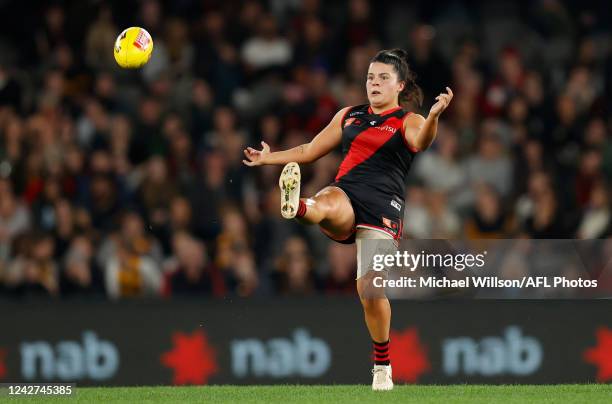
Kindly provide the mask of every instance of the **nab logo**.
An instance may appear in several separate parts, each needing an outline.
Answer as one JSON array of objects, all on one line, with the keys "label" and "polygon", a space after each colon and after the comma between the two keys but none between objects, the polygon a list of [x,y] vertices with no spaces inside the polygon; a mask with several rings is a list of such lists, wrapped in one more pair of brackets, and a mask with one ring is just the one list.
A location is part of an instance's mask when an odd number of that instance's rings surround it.
[{"label": "nab logo", "polygon": [[2,379],[7,375],[7,371],[5,362],[6,354],[6,349],[2,348],[0,348],[0,379]]},{"label": "nab logo", "polygon": [[174,371],[173,383],[176,385],[187,384],[206,384],[210,376],[216,373],[218,369],[215,355],[215,351],[209,343],[206,335],[203,330],[197,330],[190,335],[185,333],[177,332],[172,334],[173,347],[171,350],[163,354],[160,359],[162,364],[170,368]]},{"label": "nab logo", "polygon": [[450,338],[443,341],[443,369],[446,374],[452,376],[462,373],[468,375],[494,376],[507,374],[523,376],[531,374],[538,370],[542,364],[543,350],[540,342],[534,337],[523,336],[519,327],[511,326],[506,329],[503,337],[490,336],[477,341],[469,337]]},{"label": "nab logo", "polygon": [[431,366],[426,353],[426,348],[420,341],[417,328],[409,328],[402,331],[392,330],[390,334],[390,357],[393,362],[393,375],[395,380],[413,383],[417,382],[421,375],[431,370]]},{"label": "nab logo", "polygon": [[583,355],[583,359],[588,363],[595,365],[598,369],[596,377],[598,382],[606,382],[612,380],[612,329],[608,329],[607,327],[599,327],[596,332],[597,345],[586,350]]},{"label": "nab logo", "polygon": [[329,368],[331,363],[331,349],[324,340],[311,337],[306,329],[295,329],[293,339],[287,338],[276,338],[265,341],[254,338],[231,341],[232,372],[235,376],[242,378],[247,376],[280,378],[292,376],[299,376],[311,378],[321,377]]},{"label": "nab logo", "polygon": [[23,342],[20,347],[21,355],[22,375],[25,380],[50,380],[54,379],[75,381],[88,378],[97,381],[110,379],[116,374],[120,362],[118,349],[112,342],[99,339],[93,331],[84,331],[82,338],[82,343],[75,341],[60,341],[55,347],[46,341]]}]

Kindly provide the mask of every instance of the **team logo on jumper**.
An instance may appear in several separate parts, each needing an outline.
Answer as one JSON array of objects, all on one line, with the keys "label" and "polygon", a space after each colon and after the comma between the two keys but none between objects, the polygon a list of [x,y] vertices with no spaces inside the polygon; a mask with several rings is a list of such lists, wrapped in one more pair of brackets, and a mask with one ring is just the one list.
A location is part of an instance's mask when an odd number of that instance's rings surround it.
[{"label": "team logo on jumper", "polygon": [[370,125],[374,126],[376,123],[376,121],[374,120],[372,121],[370,121]]},{"label": "team logo on jumper", "polygon": [[378,129],[391,132],[393,133],[397,130],[393,126],[387,125],[383,126],[378,128]]},{"label": "team logo on jumper", "polygon": [[354,125],[358,126],[360,125],[362,121],[356,118],[348,118],[345,122],[344,128],[350,125]]}]

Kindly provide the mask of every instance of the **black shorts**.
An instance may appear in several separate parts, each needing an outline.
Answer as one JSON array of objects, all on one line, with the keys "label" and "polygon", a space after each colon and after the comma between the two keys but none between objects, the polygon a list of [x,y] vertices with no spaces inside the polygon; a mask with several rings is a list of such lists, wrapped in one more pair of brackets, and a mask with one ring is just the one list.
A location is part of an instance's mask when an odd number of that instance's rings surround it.
[{"label": "black shorts", "polygon": [[341,189],[347,195],[353,208],[355,219],[355,224],[351,236],[342,240],[338,240],[332,237],[333,240],[344,244],[351,244],[355,242],[355,236],[357,228],[362,228],[375,230],[383,232],[391,236],[396,240],[400,239],[402,235],[403,225],[404,199],[399,196],[386,194],[363,185],[364,184],[353,184],[340,181],[330,184],[330,185]]}]

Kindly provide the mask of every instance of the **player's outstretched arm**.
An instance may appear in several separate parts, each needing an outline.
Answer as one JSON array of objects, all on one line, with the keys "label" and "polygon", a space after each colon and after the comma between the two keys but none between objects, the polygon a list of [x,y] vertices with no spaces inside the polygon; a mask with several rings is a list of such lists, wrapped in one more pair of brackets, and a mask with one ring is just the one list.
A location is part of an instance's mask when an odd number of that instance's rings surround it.
[{"label": "player's outstretched arm", "polygon": [[340,144],[342,135],[341,121],[345,113],[349,107],[340,110],[326,127],[308,143],[293,148],[285,151],[271,152],[269,147],[265,142],[261,141],[262,149],[258,150],[248,147],[243,151],[246,159],[242,160],[244,164],[249,166],[270,165],[283,165],[290,162],[305,163],[309,163],[314,161],[327,154]]},{"label": "player's outstretched arm", "polygon": [[412,114],[404,121],[404,132],[408,143],[417,150],[421,151],[427,149],[435,139],[437,132],[438,119],[441,114],[449,105],[453,97],[453,91],[448,87],[446,87],[447,92],[439,94],[436,98],[437,102],[432,106],[426,119],[422,116],[418,114]]}]

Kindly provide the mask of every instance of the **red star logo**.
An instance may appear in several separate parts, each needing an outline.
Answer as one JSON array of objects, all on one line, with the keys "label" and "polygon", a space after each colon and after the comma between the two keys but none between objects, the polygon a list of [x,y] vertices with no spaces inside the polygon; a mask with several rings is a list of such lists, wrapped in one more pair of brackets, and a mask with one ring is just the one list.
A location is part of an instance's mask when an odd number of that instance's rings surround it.
[{"label": "red star logo", "polygon": [[390,334],[390,357],[392,361],[394,379],[411,383],[415,383],[421,375],[431,369],[429,361],[426,354],[426,347],[420,343],[417,329],[413,327],[403,331],[396,331],[392,330]]},{"label": "red star logo", "polygon": [[593,364],[598,367],[598,370],[596,378],[598,382],[604,382],[612,379],[612,330],[605,327],[599,327],[596,332],[597,345],[586,350],[583,355],[583,359],[587,362]]},{"label": "red star logo", "polygon": [[2,348],[0,348],[0,379],[4,378],[6,376],[7,372],[6,365],[5,366],[6,349]]},{"label": "red star logo", "polygon": [[207,338],[203,330],[197,330],[190,335],[179,332],[174,332],[172,338],[174,346],[171,350],[162,354],[160,360],[166,366],[174,370],[173,384],[206,384],[210,376],[217,372],[217,366],[214,349],[209,344]]}]

